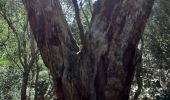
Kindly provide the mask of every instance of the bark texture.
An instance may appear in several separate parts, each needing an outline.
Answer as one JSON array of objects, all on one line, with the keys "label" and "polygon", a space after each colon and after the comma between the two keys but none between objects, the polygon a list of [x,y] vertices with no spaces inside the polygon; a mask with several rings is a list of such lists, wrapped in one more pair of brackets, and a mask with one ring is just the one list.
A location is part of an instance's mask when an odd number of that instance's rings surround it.
[{"label": "bark texture", "polygon": [[134,57],[135,57],[136,48],[142,33],[153,4],[153,0],[98,0],[94,5],[94,10],[91,22],[89,31],[85,35],[85,41],[82,50],[78,52],[78,48],[71,34],[64,16],[59,2],[58,0],[22,0],[27,10],[28,14],[28,18],[42,57],[44,62],[49,69],[53,78],[55,86],[56,99],[59,100],[127,100],[129,97],[129,92],[132,79],[135,67]]}]

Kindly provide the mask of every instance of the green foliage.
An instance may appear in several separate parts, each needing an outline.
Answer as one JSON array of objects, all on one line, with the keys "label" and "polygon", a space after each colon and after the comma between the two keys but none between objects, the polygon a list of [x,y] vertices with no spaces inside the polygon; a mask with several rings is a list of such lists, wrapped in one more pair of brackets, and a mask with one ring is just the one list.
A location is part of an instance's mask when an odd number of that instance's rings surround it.
[{"label": "green foliage", "polygon": [[[0,36],[1,34],[0,41],[0,90],[0,100],[10,100],[8,99],[16,100],[20,99],[21,84],[22,82],[23,71],[25,71],[25,66],[30,62],[31,56],[31,48],[33,48],[31,44],[30,33],[29,25],[28,24],[25,10],[20,0],[1,0],[0,3]],[[33,99],[34,94],[34,90],[31,85],[36,83],[35,82],[35,69],[34,71],[35,63],[32,67],[31,72],[29,75],[29,81],[27,94],[33,94],[29,97]],[[45,74],[44,73],[42,78],[40,74],[41,80],[42,81],[49,81],[48,79],[49,75]],[[41,59],[40,65],[44,67],[42,60]],[[44,87],[48,87],[48,84],[45,84]],[[46,70],[48,69],[43,68],[42,71]],[[11,67],[6,67],[8,66],[13,66]]]},{"label": "green foliage", "polygon": [[156,0],[154,5],[152,14],[145,29],[144,35],[143,38],[144,43],[143,58],[143,68],[142,73],[143,87],[142,92],[140,96],[140,98],[148,97],[151,99],[165,100],[169,100],[169,89],[167,88],[170,83],[170,58],[170,15],[168,12],[169,7],[167,7],[167,3],[168,5],[170,2],[169,0]]},{"label": "green foliage", "polygon": [[15,100],[18,98],[19,94],[18,95],[19,90],[20,80],[20,73],[16,70],[18,69],[16,69],[12,66],[6,66],[2,67],[1,65],[0,70],[0,78],[1,76],[0,81],[0,89],[1,97],[0,99],[5,100],[7,100],[7,98],[13,98]]},{"label": "green foliage", "polygon": [[156,99],[159,100],[170,100],[170,86],[167,90],[163,90],[160,94],[161,95],[156,96]]}]

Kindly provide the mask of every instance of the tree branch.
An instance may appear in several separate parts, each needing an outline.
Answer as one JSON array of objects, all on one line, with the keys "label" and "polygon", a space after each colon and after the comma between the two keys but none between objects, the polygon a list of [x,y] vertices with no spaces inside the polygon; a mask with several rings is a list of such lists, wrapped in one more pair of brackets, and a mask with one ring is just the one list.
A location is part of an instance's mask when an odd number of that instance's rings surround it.
[{"label": "tree branch", "polygon": [[82,6],[83,6],[82,0],[80,3],[80,7],[85,18],[88,24],[88,27],[90,27],[90,23],[88,17],[85,12]]},{"label": "tree branch", "polygon": [[23,70],[17,62],[17,60],[16,62],[14,58],[12,58],[12,57],[8,51],[6,45],[5,47],[6,51],[10,58],[13,62],[19,69],[21,72],[25,72]]},{"label": "tree branch", "polygon": [[92,14],[93,10],[92,9],[92,5],[91,0],[88,0],[89,5],[90,9],[90,13]]},{"label": "tree branch", "polygon": [[78,0],[72,0],[74,7],[75,11],[75,15],[77,23],[79,30],[81,41],[84,46],[85,43],[85,38],[83,26],[81,21],[79,7],[77,1]]},{"label": "tree branch", "polygon": [[3,19],[4,18],[8,25],[14,33],[16,37],[18,44],[17,42],[18,46],[18,49],[19,59],[22,66],[26,66],[25,65],[22,59],[21,54],[21,44],[19,36],[19,34],[15,28],[12,24],[12,23],[9,18],[4,14],[6,13],[1,12],[3,13],[0,13],[1,16],[2,14]]}]

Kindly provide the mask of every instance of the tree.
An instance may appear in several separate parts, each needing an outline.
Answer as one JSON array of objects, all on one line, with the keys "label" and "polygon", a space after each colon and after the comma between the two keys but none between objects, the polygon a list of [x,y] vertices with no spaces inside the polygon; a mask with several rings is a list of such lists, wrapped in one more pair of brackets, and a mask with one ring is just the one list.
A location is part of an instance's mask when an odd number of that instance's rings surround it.
[{"label": "tree", "polygon": [[52,76],[54,82],[56,98],[59,100],[119,100],[125,100],[129,98],[129,92],[132,79],[135,67],[135,54],[137,45],[140,39],[151,10],[153,4],[153,0],[98,0],[94,5],[94,10],[92,15],[92,19],[90,23],[90,27],[86,34],[80,33],[83,48],[79,50],[79,49],[70,31],[64,16],[62,10],[59,0],[22,0],[25,6],[28,14],[28,19],[33,33],[35,38],[43,60],[46,65],[49,69]]},{"label": "tree", "polygon": [[[15,51],[17,57],[16,58],[14,57],[9,54],[9,56],[11,56],[12,62],[15,62],[21,70],[22,74],[21,93],[21,100],[26,100],[27,96],[26,91],[27,93],[27,88],[29,76],[29,74],[35,61],[36,61],[38,54],[37,55],[38,51],[39,50],[35,50],[34,40],[33,36],[29,35],[31,34],[28,29],[28,22],[24,17],[26,16],[23,16],[25,12],[22,8],[23,8],[23,4],[22,6],[20,2],[17,2],[14,0],[13,1],[9,0],[10,1],[1,0],[0,7],[0,17],[2,17],[6,22],[9,28],[12,32],[10,33],[13,33],[17,42],[16,41],[17,47],[16,45],[18,51]],[[21,13],[17,13],[12,11],[13,9],[20,12]],[[20,6],[20,8],[18,7],[16,6]],[[12,7],[9,6],[13,5],[12,6]],[[6,51],[8,51],[7,49]],[[18,23],[15,23],[16,22]],[[14,43],[15,45],[15,42]]]}]

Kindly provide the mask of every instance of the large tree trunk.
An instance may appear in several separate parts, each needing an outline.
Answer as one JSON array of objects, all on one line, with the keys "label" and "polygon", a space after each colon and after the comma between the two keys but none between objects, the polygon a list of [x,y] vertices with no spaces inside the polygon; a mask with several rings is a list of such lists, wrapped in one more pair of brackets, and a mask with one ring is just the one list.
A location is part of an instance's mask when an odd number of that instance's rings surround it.
[{"label": "large tree trunk", "polygon": [[136,49],[137,45],[142,33],[153,4],[153,0],[98,0],[94,6],[94,10],[90,27],[89,31],[85,35],[82,50],[78,53],[78,48],[71,34],[64,16],[60,5],[58,0],[22,0],[25,6],[28,13],[28,17],[32,31],[33,31],[39,49],[44,62],[49,69],[53,78],[54,83],[55,87],[56,98],[59,100],[127,100],[129,97],[129,92],[132,79],[135,67],[134,61]]}]

